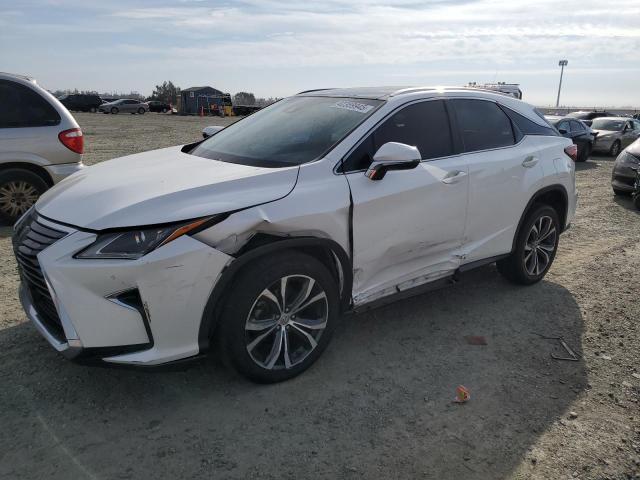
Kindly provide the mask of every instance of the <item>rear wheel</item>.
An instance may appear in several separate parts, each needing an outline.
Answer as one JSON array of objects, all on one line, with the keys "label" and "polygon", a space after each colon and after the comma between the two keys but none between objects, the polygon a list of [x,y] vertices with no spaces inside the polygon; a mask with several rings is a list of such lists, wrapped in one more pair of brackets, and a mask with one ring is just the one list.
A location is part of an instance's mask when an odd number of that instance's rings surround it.
[{"label": "rear wheel", "polygon": [[252,380],[265,383],[279,382],[293,377],[301,373],[314,363],[327,345],[339,316],[339,298],[334,278],[324,265],[313,257],[295,252],[284,253],[261,259],[245,269],[234,282],[221,315],[218,339],[223,359],[242,374]]},{"label": "rear wheel", "polygon": [[167,108],[163,108],[162,111],[162,113],[167,113],[168,111],[168,109]]},{"label": "rear wheel", "polygon": [[90,110],[91,113],[95,113],[97,112],[97,108],[95,107],[91,107]]},{"label": "rear wheel", "polygon": [[4,223],[13,223],[35,203],[41,194],[47,190],[48,186],[40,176],[33,172],[21,169],[11,169],[0,172],[0,220]]},{"label": "rear wheel", "polygon": [[145,113],[145,109],[141,107],[138,109],[138,113],[142,115]]},{"label": "rear wheel", "polygon": [[609,155],[615,157],[620,153],[621,148],[621,144],[619,140],[616,140],[612,145],[609,152]]},{"label": "rear wheel", "polygon": [[514,252],[507,258],[497,262],[498,271],[509,280],[517,284],[529,285],[540,281],[545,275],[551,266],[556,254],[560,231],[559,219],[556,210],[547,205],[539,205],[528,214],[523,223],[517,238]]},{"label": "rear wheel", "polygon": [[631,195],[631,192],[615,188],[612,188],[613,190],[614,195],[619,196],[627,196]]}]

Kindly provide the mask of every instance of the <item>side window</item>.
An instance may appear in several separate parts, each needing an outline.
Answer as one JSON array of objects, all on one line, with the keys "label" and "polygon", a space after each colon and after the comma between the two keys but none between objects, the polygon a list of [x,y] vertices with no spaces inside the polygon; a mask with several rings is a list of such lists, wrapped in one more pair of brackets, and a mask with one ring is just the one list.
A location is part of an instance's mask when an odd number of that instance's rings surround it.
[{"label": "side window", "polygon": [[368,168],[372,161],[374,153],[384,144],[390,142],[397,142],[417,147],[423,160],[431,159],[453,155],[453,142],[449,119],[443,100],[433,100],[413,104],[405,107],[393,114],[374,130],[349,156],[345,161],[344,171],[356,171]]},{"label": "side window", "polygon": [[10,128],[52,126],[60,123],[61,119],[56,110],[45,100],[37,93],[28,87],[6,80],[0,80],[0,119],[0,128]]},{"label": "side window", "polygon": [[580,132],[584,131],[584,129],[581,123],[576,121],[572,121],[570,122],[571,126],[571,131],[574,132]]},{"label": "side window", "polygon": [[634,120],[633,122],[635,130],[640,130],[640,121],[638,121]]},{"label": "side window", "polygon": [[466,152],[509,146],[515,144],[515,138],[510,118],[494,103],[489,101],[472,99],[457,99],[452,101],[455,107],[458,124],[461,132]]},{"label": "side window", "polygon": [[571,130],[569,122],[570,121],[562,121],[557,125],[558,130],[563,130],[566,132],[572,131]]}]

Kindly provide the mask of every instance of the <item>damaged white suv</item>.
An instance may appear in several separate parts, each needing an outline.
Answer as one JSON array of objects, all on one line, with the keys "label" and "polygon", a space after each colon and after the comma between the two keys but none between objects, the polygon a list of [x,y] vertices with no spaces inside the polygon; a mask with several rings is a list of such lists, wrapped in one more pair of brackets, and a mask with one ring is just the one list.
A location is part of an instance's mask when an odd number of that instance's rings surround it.
[{"label": "damaged white suv", "polygon": [[155,365],[197,356],[212,348],[243,374],[257,381],[270,382],[288,379],[309,367],[323,351],[342,313],[420,291],[471,268],[493,262],[508,279],[525,285],[540,281],[553,263],[560,233],[572,222],[576,204],[574,161],[576,147],[552,128],[534,108],[514,98],[475,89],[451,88],[311,90],[283,100],[217,132],[200,143],[142,153],[92,166],[66,179],[45,194],[15,226],[14,247],[22,279],[20,297],[30,319],[53,346],[69,358],[138,365]]}]

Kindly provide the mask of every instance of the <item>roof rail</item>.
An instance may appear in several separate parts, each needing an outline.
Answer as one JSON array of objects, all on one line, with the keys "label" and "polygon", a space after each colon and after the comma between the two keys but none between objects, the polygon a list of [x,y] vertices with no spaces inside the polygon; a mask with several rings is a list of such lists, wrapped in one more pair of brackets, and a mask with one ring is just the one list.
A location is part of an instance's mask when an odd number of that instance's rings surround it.
[{"label": "roof rail", "polygon": [[436,90],[436,88],[432,87],[408,87],[410,88],[406,88],[398,90],[390,94],[389,97],[397,96],[397,95],[416,92],[425,91]]},{"label": "roof rail", "polygon": [[321,91],[331,90],[335,88],[319,88],[317,89],[312,89],[299,92],[296,95]]}]

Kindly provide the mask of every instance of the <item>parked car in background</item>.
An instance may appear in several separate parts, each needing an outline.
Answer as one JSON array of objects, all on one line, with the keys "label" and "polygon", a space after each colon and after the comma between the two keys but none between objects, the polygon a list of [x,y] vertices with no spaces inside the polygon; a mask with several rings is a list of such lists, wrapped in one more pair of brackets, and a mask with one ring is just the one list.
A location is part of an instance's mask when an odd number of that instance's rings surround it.
[{"label": "parked car in background", "polygon": [[611,117],[615,115],[605,111],[575,111],[566,115],[569,117],[575,118],[583,121],[586,125],[591,126],[593,119],[603,117]]},{"label": "parked car in background", "polygon": [[105,103],[99,106],[99,111],[105,113],[117,114],[120,113],[143,114],[149,111],[149,106],[145,103],[138,100],[130,99],[120,99],[113,102]]},{"label": "parked car in background", "polygon": [[605,152],[614,157],[618,155],[622,149],[633,143],[636,139],[640,137],[640,121],[624,117],[605,117],[595,119],[591,126],[592,130],[598,134],[594,144],[594,151]]},{"label": "parked car in background", "polygon": [[[416,294],[472,268],[496,262],[499,272],[514,283],[529,285],[540,281],[552,265],[560,236],[574,218],[576,203],[574,158],[578,149],[540,116],[535,108],[509,96],[468,88],[386,88],[316,90],[284,99],[196,143],[137,154],[97,164],[42,197],[16,227],[14,246],[21,274],[21,300],[30,319],[55,348],[69,358],[125,365],[155,365],[196,356],[212,347],[242,374],[261,382],[277,382],[298,375],[316,361],[328,343],[342,313]],[[31,231],[46,233],[46,241],[31,243]]]},{"label": "parked car in background", "polygon": [[634,189],[632,193],[632,199],[636,209],[640,210],[640,169],[636,170],[636,176],[634,184]]},{"label": "parked car in background", "polygon": [[561,135],[572,140],[576,145],[578,150],[577,161],[582,162],[587,161],[593,148],[593,145],[597,135],[592,129],[581,121],[572,117],[544,116],[548,121],[557,128]]},{"label": "parked car in background", "polygon": [[261,109],[262,108],[261,106],[253,105],[233,105],[233,113],[238,116],[246,116],[251,114]]},{"label": "parked car in background", "polygon": [[73,111],[92,112],[97,112],[99,108],[103,103],[102,99],[97,94],[65,94],[58,98],[61,103],[69,110]]},{"label": "parked car in background", "polygon": [[634,183],[636,178],[636,174],[640,165],[640,138],[621,152],[617,157],[614,164],[612,175],[612,186],[613,192],[617,195],[628,195],[634,191]]},{"label": "parked car in background", "polygon": [[172,106],[169,104],[164,102],[152,100],[145,103],[149,106],[149,112],[166,113],[172,111]]},{"label": "parked car in background", "polygon": [[39,196],[54,184],[82,168],[83,139],[82,132],[74,118],[58,100],[29,77],[4,73],[0,73],[0,221],[13,223],[35,203]]}]

